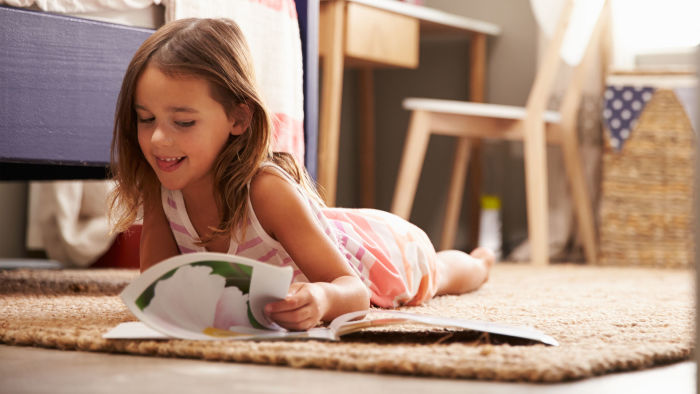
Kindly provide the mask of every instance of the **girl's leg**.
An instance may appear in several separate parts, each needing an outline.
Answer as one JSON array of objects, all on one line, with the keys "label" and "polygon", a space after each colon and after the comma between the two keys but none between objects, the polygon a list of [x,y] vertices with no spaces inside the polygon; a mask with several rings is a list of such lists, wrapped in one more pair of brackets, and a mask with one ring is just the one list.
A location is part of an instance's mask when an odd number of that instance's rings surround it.
[{"label": "girl's leg", "polygon": [[450,250],[442,251],[437,253],[438,261],[438,268],[440,271],[440,280],[438,287],[437,295],[448,294],[460,294],[475,290],[488,280],[490,270],[493,265],[495,260],[494,255],[491,251],[485,248],[479,247],[470,254],[456,250]]}]

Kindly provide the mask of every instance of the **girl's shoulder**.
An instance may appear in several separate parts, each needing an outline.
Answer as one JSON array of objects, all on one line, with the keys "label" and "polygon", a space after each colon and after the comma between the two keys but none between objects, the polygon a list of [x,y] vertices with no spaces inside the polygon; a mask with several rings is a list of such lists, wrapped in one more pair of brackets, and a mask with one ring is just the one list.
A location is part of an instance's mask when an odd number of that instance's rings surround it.
[{"label": "girl's shoulder", "polygon": [[281,206],[287,206],[291,199],[297,207],[305,206],[314,211],[320,209],[320,203],[315,199],[313,194],[307,191],[294,177],[281,167],[272,163],[265,163],[258,168],[249,185],[249,195],[252,208],[257,211],[258,206],[267,206],[274,204],[278,208]]},{"label": "girl's shoulder", "polygon": [[249,193],[251,202],[254,206],[266,205],[277,200],[289,198],[290,196],[299,193],[297,183],[281,168],[273,164],[269,164],[265,163],[259,167],[251,180],[249,188]]},{"label": "girl's shoulder", "polygon": [[258,168],[256,172],[253,177],[253,181],[257,178],[261,177],[265,177],[271,175],[279,178],[292,184],[296,184],[295,180],[281,167],[273,163],[267,162],[263,162]]},{"label": "girl's shoulder", "polygon": [[254,175],[250,183],[250,195],[261,192],[274,192],[275,188],[284,187],[294,187],[293,183],[282,169],[271,167],[261,167]]},{"label": "girl's shoulder", "polygon": [[252,210],[264,231],[274,239],[278,239],[277,235],[292,223],[298,223],[303,217],[311,212],[308,202],[297,184],[281,169],[273,167],[265,167],[259,169],[251,181],[249,189],[249,197]]},{"label": "girl's shoulder", "polygon": [[249,186],[249,192],[252,200],[254,195],[274,193],[276,189],[283,188],[291,188],[296,189],[297,184],[291,176],[282,168],[272,163],[263,163],[258,169],[251,179]]}]

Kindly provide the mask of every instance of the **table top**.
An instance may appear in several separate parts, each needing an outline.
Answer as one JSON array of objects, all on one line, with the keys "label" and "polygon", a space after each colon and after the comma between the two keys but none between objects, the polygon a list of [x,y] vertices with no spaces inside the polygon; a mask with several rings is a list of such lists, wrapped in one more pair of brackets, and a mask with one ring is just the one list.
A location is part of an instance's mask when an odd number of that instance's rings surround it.
[{"label": "table top", "polygon": [[471,18],[460,16],[435,9],[427,7],[394,0],[348,0],[348,1],[388,11],[394,13],[416,18],[420,21],[421,27],[433,31],[442,31],[455,30],[479,33],[495,36],[500,35],[501,31],[500,26],[487,22]]}]

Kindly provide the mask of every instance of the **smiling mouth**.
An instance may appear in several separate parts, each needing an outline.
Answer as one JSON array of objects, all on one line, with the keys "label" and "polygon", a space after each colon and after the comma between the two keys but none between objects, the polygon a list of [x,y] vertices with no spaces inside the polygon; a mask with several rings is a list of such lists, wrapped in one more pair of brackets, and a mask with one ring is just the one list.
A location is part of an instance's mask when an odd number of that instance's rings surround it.
[{"label": "smiling mouth", "polygon": [[160,157],[156,157],[156,162],[159,169],[168,172],[176,170],[179,167],[186,157],[185,155],[180,157],[170,157],[164,158]]}]

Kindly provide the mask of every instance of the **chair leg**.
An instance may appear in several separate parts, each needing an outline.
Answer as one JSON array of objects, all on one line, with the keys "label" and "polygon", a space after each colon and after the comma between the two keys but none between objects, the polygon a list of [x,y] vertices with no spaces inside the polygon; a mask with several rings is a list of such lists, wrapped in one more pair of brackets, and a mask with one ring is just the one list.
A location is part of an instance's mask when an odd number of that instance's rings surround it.
[{"label": "chair leg", "polygon": [[481,197],[482,193],[483,175],[482,161],[483,151],[481,140],[472,140],[472,145],[470,149],[470,157],[468,169],[469,176],[467,179],[468,182],[465,187],[465,190],[469,190],[469,194],[466,198],[468,210],[473,216],[468,220],[469,232],[468,246],[473,248],[478,246],[480,229]]},{"label": "chair leg", "polygon": [[524,126],[524,151],[528,226],[531,254],[531,260],[534,265],[547,265],[549,261],[548,226],[548,205],[546,145],[544,133],[544,125],[541,119],[526,119]]},{"label": "chair leg", "polygon": [[462,202],[464,187],[468,168],[471,145],[471,141],[467,138],[461,137],[458,141],[455,151],[455,155],[453,165],[443,225],[442,234],[440,245],[440,250],[452,249],[454,246],[454,241],[456,237]]},{"label": "chair leg", "polygon": [[429,136],[429,113],[422,111],[413,111],[411,117],[404,147],[403,154],[400,165],[391,210],[395,214],[405,219],[409,219],[419,179],[427,148]]},{"label": "chair leg", "polygon": [[578,229],[582,237],[584,252],[587,262],[593,264],[597,263],[597,252],[596,237],[592,206],[585,181],[585,178],[582,166],[582,161],[575,128],[569,128],[562,131],[562,146],[567,175],[569,180],[570,190],[574,204]]}]

